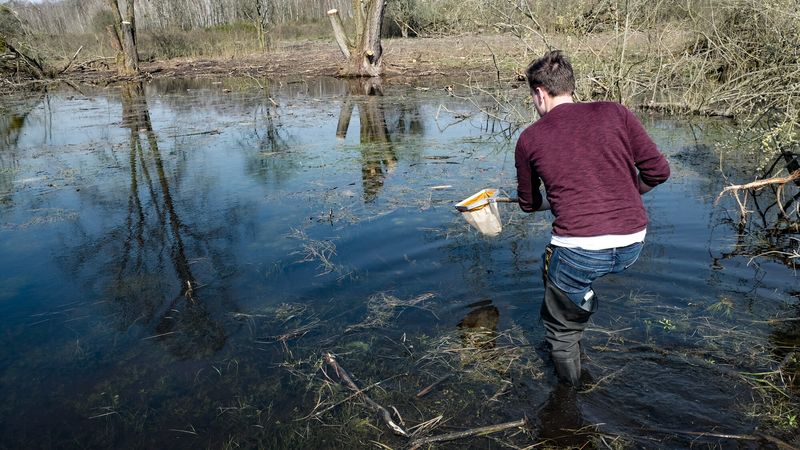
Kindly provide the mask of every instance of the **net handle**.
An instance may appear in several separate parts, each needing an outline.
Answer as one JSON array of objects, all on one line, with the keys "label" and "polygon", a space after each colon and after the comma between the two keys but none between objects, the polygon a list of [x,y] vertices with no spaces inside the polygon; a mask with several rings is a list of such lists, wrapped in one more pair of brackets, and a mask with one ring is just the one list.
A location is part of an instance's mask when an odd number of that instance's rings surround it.
[{"label": "net handle", "polygon": [[498,197],[496,198],[488,200],[491,201],[505,203],[519,203],[519,199],[515,197]]}]

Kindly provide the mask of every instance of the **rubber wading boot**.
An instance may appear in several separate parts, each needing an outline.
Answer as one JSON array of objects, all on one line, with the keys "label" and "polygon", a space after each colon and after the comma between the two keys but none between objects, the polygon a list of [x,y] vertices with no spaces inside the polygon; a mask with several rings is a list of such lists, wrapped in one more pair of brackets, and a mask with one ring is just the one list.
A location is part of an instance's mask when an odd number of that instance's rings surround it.
[{"label": "rubber wading boot", "polygon": [[551,350],[551,356],[555,365],[556,372],[560,380],[573,386],[578,387],[580,383],[581,368],[580,357],[580,342],[588,321],[592,313],[583,309],[577,305],[562,291],[550,282],[545,281],[545,293],[540,314],[545,327],[545,338]]},{"label": "rubber wading boot", "polygon": [[558,358],[553,356],[553,360],[557,377],[562,382],[578,388],[580,385],[581,368],[580,355],[567,359]]}]

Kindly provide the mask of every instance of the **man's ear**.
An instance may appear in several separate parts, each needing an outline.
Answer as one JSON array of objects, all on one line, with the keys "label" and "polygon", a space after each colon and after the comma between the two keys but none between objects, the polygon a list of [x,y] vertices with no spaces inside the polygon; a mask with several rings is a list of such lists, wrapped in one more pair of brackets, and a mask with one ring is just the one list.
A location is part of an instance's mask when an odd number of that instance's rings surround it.
[{"label": "man's ear", "polygon": [[537,97],[539,102],[542,103],[544,102],[544,96],[545,92],[543,88],[541,87],[536,87],[532,92],[532,96],[535,100]]}]

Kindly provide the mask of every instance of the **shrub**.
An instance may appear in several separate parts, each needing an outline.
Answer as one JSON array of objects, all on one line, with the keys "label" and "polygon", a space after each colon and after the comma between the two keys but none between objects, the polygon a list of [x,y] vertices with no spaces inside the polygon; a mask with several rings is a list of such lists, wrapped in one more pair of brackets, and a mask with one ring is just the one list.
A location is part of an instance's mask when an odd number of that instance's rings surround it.
[{"label": "shrub", "polygon": [[105,33],[108,26],[113,26],[115,22],[114,14],[110,10],[106,9],[102,9],[97,11],[92,18],[91,24],[91,28],[94,32],[99,33]]}]

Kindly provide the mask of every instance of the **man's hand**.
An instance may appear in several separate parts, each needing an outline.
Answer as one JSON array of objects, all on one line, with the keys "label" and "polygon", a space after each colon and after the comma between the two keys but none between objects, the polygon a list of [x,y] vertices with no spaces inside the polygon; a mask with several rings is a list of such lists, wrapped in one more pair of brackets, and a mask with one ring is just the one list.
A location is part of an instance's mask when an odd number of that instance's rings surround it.
[{"label": "man's hand", "polygon": [[638,179],[638,189],[640,194],[644,194],[648,192],[653,189],[653,186],[650,186],[645,183],[644,182],[639,174]]},{"label": "man's hand", "polygon": [[542,202],[538,209],[535,211],[546,211],[551,209],[549,202],[545,196],[543,194],[542,198]]}]

